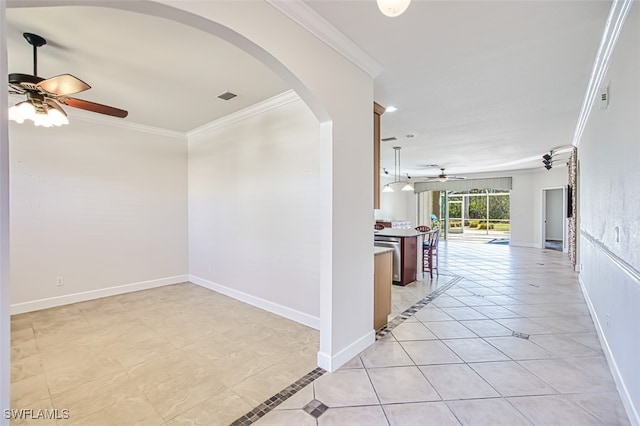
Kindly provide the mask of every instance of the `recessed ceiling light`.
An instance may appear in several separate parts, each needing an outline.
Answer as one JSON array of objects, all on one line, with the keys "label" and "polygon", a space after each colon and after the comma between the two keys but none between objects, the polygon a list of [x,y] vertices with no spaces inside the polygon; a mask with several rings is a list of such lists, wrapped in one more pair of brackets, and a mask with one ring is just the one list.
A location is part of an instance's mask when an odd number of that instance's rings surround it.
[{"label": "recessed ceiling light", "polygon": [[385,108],[385,112],[393,112],[397,111],[397,107],[393,106],[390,106]]}]

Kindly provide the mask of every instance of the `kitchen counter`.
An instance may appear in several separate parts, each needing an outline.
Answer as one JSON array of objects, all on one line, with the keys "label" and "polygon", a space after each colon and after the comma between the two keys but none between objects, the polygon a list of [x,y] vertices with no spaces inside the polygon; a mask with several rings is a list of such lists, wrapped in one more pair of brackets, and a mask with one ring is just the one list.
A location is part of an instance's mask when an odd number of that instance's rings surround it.
[{"label": "kitchen counter", "polygon": [[393,250],[394,249],[390,248],[374,246],[374,255],[376,255],[388,252],[392,252]]},{"label": "kitchen counter", "polygon": [[410,237],[416,237],[424,234],[423,232],[419,232],[414,229],[384,228],[386,229],[378,230],[374,231],[374,235],[377,236],[401,237],[405,238]]},{"label": "kitchen counter", "polygon": [[387,228],[374,231],[374,245],[384,248],[394,248],[393,259],[393,283],[404,286],[418,279],[422,279],[422,242],[426,233],[417,231],[413,229]]}]

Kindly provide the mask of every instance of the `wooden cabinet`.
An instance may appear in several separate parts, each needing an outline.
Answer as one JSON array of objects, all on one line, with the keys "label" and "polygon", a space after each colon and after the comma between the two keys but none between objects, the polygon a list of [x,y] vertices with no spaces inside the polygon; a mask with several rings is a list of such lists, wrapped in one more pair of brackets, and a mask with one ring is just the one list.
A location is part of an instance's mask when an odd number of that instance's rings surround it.
[{"label": "wooden cabinet", "polygon": [[381,139],[380,128],[381,116],[384,112],[385,108],[374,102],[374,135],[373,146],[374,162],[373,166],[374,196],[374,209],[379,209],[380,207],[380,151],[380,137]]},{"label": "wooden cabinet", "polygon": [[417,274],[417,237],[403,237],[401,240],[401,258],[400,285],[404,286],[416,280]]},{"label": "wooden cabinet", "polygon": [[391,312],[391,296],[392,276],[393,264],[392,251],[390,250],[375,254],[374,267],[374,329],[377,330],[387,324],[388,316]]}]

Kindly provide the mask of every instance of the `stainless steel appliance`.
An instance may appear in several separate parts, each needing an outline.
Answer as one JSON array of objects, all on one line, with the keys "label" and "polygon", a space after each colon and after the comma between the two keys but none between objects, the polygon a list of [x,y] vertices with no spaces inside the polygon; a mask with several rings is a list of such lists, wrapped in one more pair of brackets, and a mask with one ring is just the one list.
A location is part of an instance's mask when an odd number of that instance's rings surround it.
[{"label": "stainless steel appliance", "polygon": [[380,247],[393,248],[393,281],[399,283],[401,280],[401,269],[402,265],[401,254],[401,237],[395,237],[375,235],[374,238],[374,245]]}]

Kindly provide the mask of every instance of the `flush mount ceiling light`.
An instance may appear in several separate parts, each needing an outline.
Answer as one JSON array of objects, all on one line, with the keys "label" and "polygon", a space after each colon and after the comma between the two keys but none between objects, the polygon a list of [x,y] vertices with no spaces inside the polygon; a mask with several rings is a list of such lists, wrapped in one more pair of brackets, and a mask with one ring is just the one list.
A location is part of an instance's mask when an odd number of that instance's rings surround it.
[{"label": "flush mount ceiling light", "polygon": [[377,4],[380,10],[385,16],[392,17],[396,17],[400,15],[405,12],[409,5],[411,0],[377,0]]},{"label": "flush mount ceiling light", "polygon": [[393,186],[403,184],[401,191],[414,191],[413,187],[409,181],[411,178],[407,173],[407,181],[400,180],[401,161],[400,157],[400,153],[401,147],[397,146],[393,147],[394,151],[394,166],[395,170],[394,177],[394,181],[385,185],[382,192],[394,192]]}]

